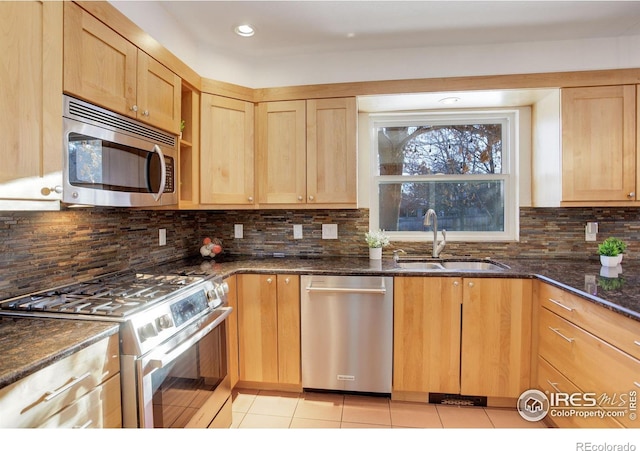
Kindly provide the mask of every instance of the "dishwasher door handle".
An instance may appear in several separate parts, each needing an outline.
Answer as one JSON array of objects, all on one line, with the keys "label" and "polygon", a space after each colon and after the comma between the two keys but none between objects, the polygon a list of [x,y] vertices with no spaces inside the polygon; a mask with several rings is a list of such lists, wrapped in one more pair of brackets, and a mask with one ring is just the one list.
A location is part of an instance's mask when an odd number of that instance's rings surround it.
[{"label": "dishwasher door handle", "polygon": [[336,293],[371,294],[377,294],[384,295],[387,291],[385,287],[368,289],[366,288],[347,288],[315,287],[309,285],[306,289],[307,292],[328,293]]}]

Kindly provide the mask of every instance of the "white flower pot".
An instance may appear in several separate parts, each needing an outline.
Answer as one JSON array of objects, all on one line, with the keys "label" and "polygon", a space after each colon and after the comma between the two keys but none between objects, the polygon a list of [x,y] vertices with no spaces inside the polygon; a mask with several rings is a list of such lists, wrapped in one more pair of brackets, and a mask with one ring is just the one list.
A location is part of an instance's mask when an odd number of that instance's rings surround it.
[{"label": "white flower pot", "polygon": [[369,258],[375,260],[380,260],[382,257],[382,248],[369,248]]},{"label": "white flower pot", "polygon": [[623,255],[622,253],[618,255],[618,264],[621,264],[622,262],[623,257],[624,253]]},{"label": "white flower pot", "polygon": [[608,256],[600,255],[600,261],[602,266],[609,267],[615,267],[619,264],[619,260],[618,256],[612,256],[614,257]]}]

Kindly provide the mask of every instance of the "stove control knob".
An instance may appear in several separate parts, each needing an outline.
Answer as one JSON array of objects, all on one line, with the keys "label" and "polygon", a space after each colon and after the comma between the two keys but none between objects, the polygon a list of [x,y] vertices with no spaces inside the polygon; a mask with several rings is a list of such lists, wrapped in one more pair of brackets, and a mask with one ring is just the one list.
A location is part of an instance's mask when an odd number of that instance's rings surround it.
[{"label": "stove control knob", "polygon": [[220,298],[224,298],[228,293],[229,291],[229,287],[227,283],[228,282],[222,282],[215,287],[217,293]]},{"label": "stove control knob", "polygon": [[160,331],[171,328],[173,326],[173,322],[171,316],[168,314],[164,314],[156,319],[156,326],[158,330],[159,331]]},{"label": "stove control knob", "polygon": [[141,342],[143,342],[150,338],[157,336],[158,334],[155,328],[153,323],[148,323],[138,328],[138,334]]}]

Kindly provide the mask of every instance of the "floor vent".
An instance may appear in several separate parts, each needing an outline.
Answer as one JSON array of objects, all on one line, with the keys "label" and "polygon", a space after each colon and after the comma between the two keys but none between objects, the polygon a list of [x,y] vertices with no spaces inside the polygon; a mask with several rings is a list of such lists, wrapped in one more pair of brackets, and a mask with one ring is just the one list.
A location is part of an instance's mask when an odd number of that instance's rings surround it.
[{"label": "floor vent", "polygon": [[470,396],[457,394],[435,393],[429,393],[429,403],[445,405],[464,406],[478,406],[487,407],[487,398],[482,396]]}]

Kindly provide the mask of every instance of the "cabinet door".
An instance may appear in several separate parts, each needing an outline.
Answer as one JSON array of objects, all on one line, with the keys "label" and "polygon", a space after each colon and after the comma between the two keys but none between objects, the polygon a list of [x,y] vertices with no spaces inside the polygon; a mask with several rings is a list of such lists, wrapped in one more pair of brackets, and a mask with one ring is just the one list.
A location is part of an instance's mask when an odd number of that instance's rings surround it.
[{"label": "cabinet door", "polygon": [[306,199],[306,138],[305,101],[266,102],[258,104],[258,162],[259,200],[260,204],[304,204]]},{"label": "cabinet door", "polygon": [[301,384],[301,353],[300,330],[301,319],[300,318],[300,281],[299,276],[293,275],[277,275],[277,287],[278,333],[278,382],[284,384]]},{"label": "cabinet door", "polygon": [[[58,2],[0,2],[0,51],[4,64],[0,76],[2,91],[0,95],[0,110],[3,118],[0,122],[0,134],[4,142],[0,149],[0,205],[6,199],[59,200],[60,195],[45,189],[61,186],[62,152],[61,140],[62,132],[62,78],[61,74],[62,58],[62,4]],[[57,202],[45,202],[38,204],[44,208],[59,209]],[[23,203],[19,205],[7,204],[8,209],[30,208]]]},{"label": "cabinet door", "polygon": [[238,313],[239,341],[239,377],[240,381],[257,382],[278,382],[277,303],[277,284],[275,275],[242,274],[238,276]]},{"label": "cabinet door", "polygon": [[356,135],[357,123],[355,98],[307,100],[307,203],[344,204],[357,204],[357,162]]},{"label": "cabinet door", "polygon": [[137,114],[133,109],[136,104],[136,80],[137,48],[131,43],[101,22],[71,2],[64,2],[64,88],[65,92],[114,111],[135,118]]},{"label": "cabinet door", "polygon": [[632,85],[562,89],[562,201],[581,201],[596,205],[604,201],[636,201],[636,112],[635,107],[636,87]]},{"label": "cabinet door", "polygon": [[254,107],[252,103],[203,93],[201,107],[201,133],[202,139],[201,154],[200,191],[202,204],[243,205],[254,205]]},{"label": "cabinet door", "polygon": [[532,281],[527,279],[501,279],[463,278],[461,389],[461,394],[494,397],[503,397],[516,398],[530,386],[531,346]]},{"label": "cabinet door", "polygon": [[142,51],[138,51],[137,62],[137,101],[138,110],[137,118],[149,124],[176,134],[180,133],[181,93],[181,79],[175,74],[160,63]]},{"label": "cabinet door", "polygon": [[425,395],[429,392],[452,393],[460,393],[460,314],[462,294],[461,278],[409,277],[395,277],[394,282],[394,347],[393,388],[394,392],[419,392]]}]

